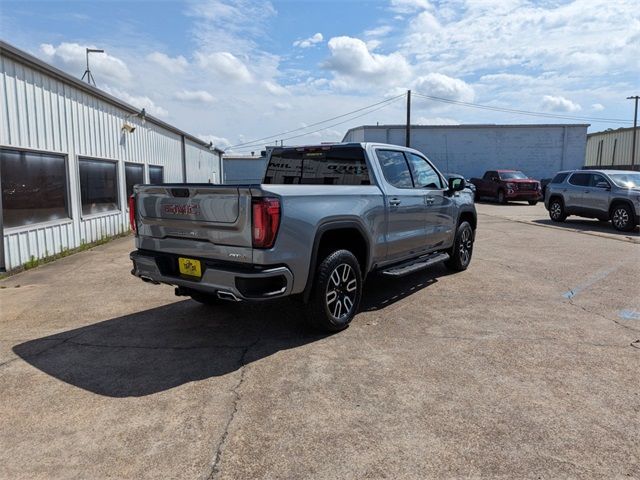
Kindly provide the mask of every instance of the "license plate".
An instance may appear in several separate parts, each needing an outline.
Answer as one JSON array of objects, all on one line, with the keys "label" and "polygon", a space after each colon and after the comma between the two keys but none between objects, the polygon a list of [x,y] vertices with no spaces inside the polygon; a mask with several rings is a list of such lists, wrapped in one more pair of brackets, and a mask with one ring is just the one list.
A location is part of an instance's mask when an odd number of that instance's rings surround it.
[{"label": "license plate", "polygon": [[200,278],[202,276],[201,267],[201,262],[198,260],[188,258],[178,257],[179,268],[180,274],[185,275],[192,277],[196,277]]}]

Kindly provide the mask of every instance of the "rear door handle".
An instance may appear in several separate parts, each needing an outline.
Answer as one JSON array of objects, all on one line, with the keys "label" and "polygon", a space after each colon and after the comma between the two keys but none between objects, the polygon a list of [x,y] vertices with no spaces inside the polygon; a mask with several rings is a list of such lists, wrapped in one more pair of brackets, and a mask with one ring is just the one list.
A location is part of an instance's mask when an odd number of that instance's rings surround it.
[{"label": "rear door handle", "polygon": [[397,198],[391,198],[389,201],[389,205],[392,206],[397,206],[401,204],[401,200]]},{"label": "rear door handle", "polygon": [[433,196],[426,196],[425,198],[425,202],[427,205],[431,205],[433,204],[435,199],[434,198]]}]

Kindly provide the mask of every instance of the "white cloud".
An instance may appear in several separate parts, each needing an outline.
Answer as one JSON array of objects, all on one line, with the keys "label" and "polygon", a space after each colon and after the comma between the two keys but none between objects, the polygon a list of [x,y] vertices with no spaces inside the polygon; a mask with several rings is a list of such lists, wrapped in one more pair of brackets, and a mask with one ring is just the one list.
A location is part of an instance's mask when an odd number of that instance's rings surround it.
[{"label": "white cloud", "polygon": [[364,35],[368,37],[380,37],[388,35],[393,29],[393,27],[389,25],[384,25],[377,27],[364,31]]},{"label": "white cloud", "polygon": [[172,58],[165,54],[160,52],[154,52],[146,56],[148,60],[160,66],[169,72],[175,74],[183,73],[188,66],[188,62],[185,57],[181,55]]},{"label": "white cloud", "polygon": [[406,14],[413,13],[417,11],[431,9],[433,8],[428,0],[391,0],[391,9],[396,12]]},{"label": "white cloud", "polygon": [[278,102],[274,104],[274,107],[278,110],[291,110],[293,107],[290,103],[286,102]]},{"label": "white cloud", "polygon": [[591,105],[591,109],[595,111],[601,111],[605,109],[605,106],[599,103],[596,103]]},{"label": "white cloud", "polygon": [[106,92],[138,109],[144,108],[148,114],[161,118],[168,117],[169,113],[167,110],[160,106],[155,104],[155,102],[147,96],[142,95],[140,96],[132,95],[125,91],[107,86],[104,89]]},{"label": "white cloud", "polygon": [[301,40],[294,41],[293,44],[294,47],[305,48],[309,48],[323,41],[323,37],[322,33],[318,32],[308,38]]},{"label": "white cloud", "polygon": [[274,95],[279,96],[288,95],[290,92],[284,87],[280,85],[274,81],[263,81],[262,84],[268,92]]},{"label": "white cloud", "polygon": [[198,90],[194,91],[190,90],[182,90],[175,93],[174,98],[178,100],[187,102],[204,103],[212,103],[216,101],[215,97],[208,92],[203,90]]},{"label": "white cloud", "polygon": [[205,54],[199,52],[194,56],[200,67],[204,68],[220,77],[234,82],[247,83],[252,81],[252,76],[246,65],[238,58],[229,52],[214,52]]},{"label": "white cloud", "polygon": [[334,84],[340,87],[349,87],[355,89],[361,88],[365,85],[350,82],[349,78],[371,83],[378,86],[401,84],[411,75],[411,69],[406,59],[400,53],[392,53],[387,55],[370,52],[365,42],[356,38],[345,36],[331,38],[328,43],[330,56],[322,65],[336,74],[337,78]]},{"label": "white cloud", "polygon": [[231,145],[230,141],[226,138],[217,136],[210,134],[200,134],[195,136],[199,138],[203,141],[212,143],[214,147],[224,150]]},{"label": "white cloud", "polygon": [[460,123],[456,120],[451,118],[445,117],[427,117],[421,116],[412,121],[412,124],[423,125],[457,125]]},{"label": "white cloud", "polygon": [[[40,55],[48,62],[70,72],[76,72],[77,76],[81,77],[86,68],[86,48],[98,48],[93,45],[82,45],[75,43],[70,43],[64,42],[56,46],[49,44],[40,44]],[[120,59],[106,52],[104,53],[96,53],[90,54],[90,66],[92,74],[99,86],[103,85],[105,80],[122,84],[126,84],[131,80],[132,76],[130,71],[125,62]]]},{"label": "white cloud", "polygon": [[414,83],[414,87],[416,91],[423,94],[455,100],[469,102],[473,102],[475,95],[474,89],[463,80],[438,73],[432,73],[419,77]]},{"label": "white cloud", "polygon": [[575,112],[581,110],[581,106],[579,104],[575,103],[568,99],[560,96],[543,95],[542,105],[544,109],[557,112]]}]

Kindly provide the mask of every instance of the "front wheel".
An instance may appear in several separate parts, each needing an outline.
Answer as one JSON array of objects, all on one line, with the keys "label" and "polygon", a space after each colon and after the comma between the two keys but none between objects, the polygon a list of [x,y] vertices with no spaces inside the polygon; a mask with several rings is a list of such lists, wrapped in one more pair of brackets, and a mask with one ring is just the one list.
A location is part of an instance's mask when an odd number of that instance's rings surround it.
[{"label": "front wheel", "polygon": [[326,332],[336,332],[346,328],[354,317],[358,309],[362,293],[362,277],[359,264],[355,256],[349,250],[337,250],[327,255],[318,266],[312,293],[309,304],[309,322],[313,328]]},{"label": "front wheel", "polygon": [[549,206],[549,215],[552,221],[557,222],[563,222],[567,217],[562,201],[557,198],[555,198],[550,201]]},{"label": "front wheel", "polygon": [[629,231],[633,229],[635,225],[634,220],[633,213],[631,209],[628,205],[624,204],[620,204],[615,206],[611,211],[611,221],[614,228],[619,231]]},{"label": "front wheel", "polygon": [[461,271],[466,270],[471,260],[474,238],[474,232],[469,222],[463,221],[458,227],[453,246],[449,252],[450,258],[445,263],[448,268],[455,271]]}]

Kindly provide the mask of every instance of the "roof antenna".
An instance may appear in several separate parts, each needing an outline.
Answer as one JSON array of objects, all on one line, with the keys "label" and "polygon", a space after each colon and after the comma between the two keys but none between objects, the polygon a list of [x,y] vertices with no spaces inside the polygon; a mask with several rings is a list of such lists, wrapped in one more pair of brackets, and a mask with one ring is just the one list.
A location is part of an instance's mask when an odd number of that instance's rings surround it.
[{"label": "roof antenna", "polygon": [[87,83],[91,85],[96,86],[95,80],[90,70],[89,63],[89,53],[104,53],[104,49],[98,49],[86,48],[86,69],[81,79],[82,80],[87,79]]}]

